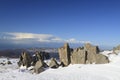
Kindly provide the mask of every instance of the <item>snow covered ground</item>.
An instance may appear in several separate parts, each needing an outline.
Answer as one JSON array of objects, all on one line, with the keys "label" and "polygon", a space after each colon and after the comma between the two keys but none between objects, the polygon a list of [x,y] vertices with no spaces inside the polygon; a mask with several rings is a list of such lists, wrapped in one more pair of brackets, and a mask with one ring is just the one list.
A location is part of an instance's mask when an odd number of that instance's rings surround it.
[{"label": "snow covered ground", "polygon": [[[16,63],[19,60],[17,59],[10,59],[10,61],[14,64],[10,65],[0,65],[0,80],[120,80],[120,52],[118,55],[112,54],[108,55],[106,54],[112,53],[108,51],[104,52],[101,53],[106,55],[108,56],[111,62],[108,64],[80,64],[70,65],[67,67],[60,67],[57,69],[52,69],[50,68],[43,72],[39,74],[33,74],[26,70],[27,71],[21,71],[18,67]],[[1,57],[0,62],[6,61],[8,59],[2,58]]]}]

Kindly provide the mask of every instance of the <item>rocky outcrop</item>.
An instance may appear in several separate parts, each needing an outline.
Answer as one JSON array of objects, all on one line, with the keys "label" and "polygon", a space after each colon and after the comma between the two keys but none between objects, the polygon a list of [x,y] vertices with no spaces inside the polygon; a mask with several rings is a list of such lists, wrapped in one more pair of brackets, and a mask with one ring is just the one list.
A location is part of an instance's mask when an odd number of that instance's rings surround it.
[{"label": "rocky outcrop", "polygon": [[37,51],[32,58],[29,54],[28,54],[25,52],[24,52],[20,55],[20,59],[18,63],[19,68],[21,66],[26,66],[27,68],[31,66],[34,66],[33,72],[35,73],[39,73],[45,70],[43,69],[49,66],[44,62],[44,57],[43,59],[44,55],[43,57],[40,52]]},{"label": "rocky outcrop", "polygon": [[18,63],[19,66],[24,65],[22,66],[30,67],[31,65],[32,59],[30,55],[25,52],[23,52],[20,57],[20,59]]},{"label": "rocky outcrop", "polygon": [[87,55],[85,50],[80,48],[78,48],[74,50],[71,54],[71,63],[74,64],[85,64],[86,63]]},{"label": "rocky outcrop", "polygon": [[64,46],[58,49],[59,53],[60,62],[63,63],[64,66],[68,66],[70,63],[70,54],[71,50],[67,42],[66,44],[65,42]]},{"label": "rocky outcrop", "polygon": [[[72,52],[69,47],[69,50],[70,51],[68,56],[67,54],[67,57],[65,57],[67,53],[67,51],[65,51],[66,47],[65,48],[66,43],[64,46],[64,47],[59,49],[60,61],[64,63],[66,62],[64,61],[67,61],[70,55],[70,58],[71,64],[92,64],[93,63],[98,64],[102,64],[110,62],[109,61],[107,57],[101,54],[98,53],[100,52],[98,46],[93,46],[89,43],[86,44],[85,45],[85,46],[80,48],[74,49]],[[67,46],[69,46],[68,43]],[[62,59],[61,57],[62,55]]]},{"label": "rocky outcrop", "polygon": [[32,61],[31,65],[34,66],[35,66],[36,62],[40,60],[43,61],[44,60],[40,52],[36,51],[35,55],[32,57]]},{"label": "rocky outcrop", "polygon": [[59,65],[55,59],[53,58],[51,58],[49,65],[50,68],[58,68],[59,66]]},{"label": "rocky outcrop", "polygon": [[96,54],[96,64],[102,64],[109,63],[108,57],[105,56],[101,54]]},{"label": "rocky outcrop", "polygon": [[99,50],[98,46],[93,46],[89,43],[86,43],[84,47],[85,52],[86,50],[87,56],[87,63],[96,63],[96,59],[97,59],[96,55],[99,54]]},{"label": "rocky outcrop", "polygon": [[44,62],[42,60],[38,60],[35,65],[34,70],[34,72],[38,74],[39,73],[40,73],[44,71],[43,64],[44,66]]}]

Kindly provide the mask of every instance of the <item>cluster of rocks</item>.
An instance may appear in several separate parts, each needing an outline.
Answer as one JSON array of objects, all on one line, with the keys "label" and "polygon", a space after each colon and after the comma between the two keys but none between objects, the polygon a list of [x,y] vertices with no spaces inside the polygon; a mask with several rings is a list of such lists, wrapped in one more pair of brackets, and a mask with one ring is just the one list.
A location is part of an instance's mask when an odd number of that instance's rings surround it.
[{"label": "cluster of rocks", "polygon": [[0,62],[0,65],[4,65],[3,66],[7,64],[8,65],[12,64],[12,62],[10,61],[5,61],[7,62],[4,61],[2,62]]},{"label": "cluster of rocks", "polygon": [[101,54],[98,53],[100,52],[98,46],[93,46],[90,44],[89,43],[85,44],[85,46],[84,47],[80,47],[75,49],[72,49],[70,48],[68,43],[65,43],[64,46],[58,49],[59,55],[60,63],[59,65],[55,58],[51,58],[50,62],[48,63],[50,64],[46,63],[45,64],[44,58],[45,57],[41,54],[42,53],[37,51],[34,56],[32,56],[29,54],[25,52],[22,53],[20,57],[20,59],[18,63],[19,67],[22,66],[26,66],[27,68],[31,66],[34,66],[32,70],[35,73],[39,73],[45,70],[45,68],[49,68],[47,67],[54,68],[58,68],[60,66],[68,66],[70,64],[93,64],[93,63],[97,64],[101,64],[108,63],[109,61],[107,57]]},{"label": "cluster of rocks", "polygon": [[89,43],[88,43],[84,45],[86,46],[75,49],[72,49],[70,48],[68,43],[65,43],[64,46],[58,49],[59,51],[59,55],[60,61],[64,66],[68,66],[70,63],[73,64],[92,64],[93,63],[98,64],[102,64],[110,62],[109,61],[107,57],[101,54],[98,53],[100,52],[98,46],[93,46]]},{"label": "cluster of rocks", "polygon": [[34,56],[32,56],[29,54],[25,52],[22,53],[19,60],[18,65],[19,67],[24,66],[28,67],[27,68],[31,66],[34,66],[32,70],[32,72],[37,73],[43,72],[45,69],[45,68],[49,67],[54,68],[58,68],[59,66],[59,65],[55,59],[53,57],[51,60],[49,64],[47,65],[44,61],[44,55],[43,57],[41,53],[37,51]]}]

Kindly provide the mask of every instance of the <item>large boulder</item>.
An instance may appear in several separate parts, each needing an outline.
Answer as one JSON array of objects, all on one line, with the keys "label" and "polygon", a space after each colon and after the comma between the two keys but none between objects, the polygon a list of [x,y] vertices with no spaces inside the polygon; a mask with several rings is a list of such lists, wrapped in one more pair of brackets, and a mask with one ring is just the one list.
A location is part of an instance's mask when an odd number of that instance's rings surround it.
[{"label": "large boulder", "polygon": [[59,66],[59,65],[55,59],[53,58],[51,58],[49,65],[50,68],[58,68]]},{"label": "large boulder", "polygon": [[39,73],[40,73],[44,71],[43,64],[44,66],[44,62],[42,60],[38,60],[35,65],[34,70],[34,72],[38,74]]},{"label": "large boulder", "polygon": [[102,64],[109,63],[109,61],[108,57],[105,56],[101,54],[97,54],[96,57],[96,64]]},{"label": "large boulder", "polygon": [[100,53],[99,52],[99,50],[98,46],[93,46],[89,43],[86,43],[84,47],[84,49],[87,53],[87,63],[95,63],[96,61],[96,54]]},{"label": "large boulder", "polygon": [[70,63],[70,54],[71,50],[68,43],[65,43],[64,46],[58,49],[59,53],[60,62],[62,63],[66,66],[68,66]]},{"label": "large boulder", "polygon": [[78,48],[74,50],[71,55],[71,63],[74,64],[85,64],[86,63],[87,55],[85,50],[80,48]]}]

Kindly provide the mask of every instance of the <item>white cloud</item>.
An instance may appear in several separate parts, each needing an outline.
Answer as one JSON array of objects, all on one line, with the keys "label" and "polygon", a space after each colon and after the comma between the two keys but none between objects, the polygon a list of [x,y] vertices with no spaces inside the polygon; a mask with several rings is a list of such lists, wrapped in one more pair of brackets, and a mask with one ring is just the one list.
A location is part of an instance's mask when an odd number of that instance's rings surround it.
[{"label": "white cloud", "polygon": [[48,39],[53,37],[53,35],[47,34],[39,34],[27,33],[4,33],[12,36],[14,37],[11,39],[17,39],[15,40],[20,39],[33,39],[31,38],[40,39]]},{"label": "white cloud", "polygon": [[66,40],[66,42],[71,43],[79,43],[79,41],[73,38]]},{"label": "white cloud", "polygon": [[29,43],[34,44],[34,42],[47,42],[62,43],[66,43],[64,42],[72,43],[76,43],[74,44],[80,43],[78,44],[83,43],[90,43],[90,41],[83,41],[77,40],[74,38],[68,39],[66,40],[55,36],[50,34],[39,34],[27,33],[23,33],[13,32],[15,33],[4,32],[3,34],[2,32],[2,37],[0,38],[5,38],[9,40],[9,39],[14,43],[19,43],[17,44],[21,43],[25,44],[23,43]]}]

